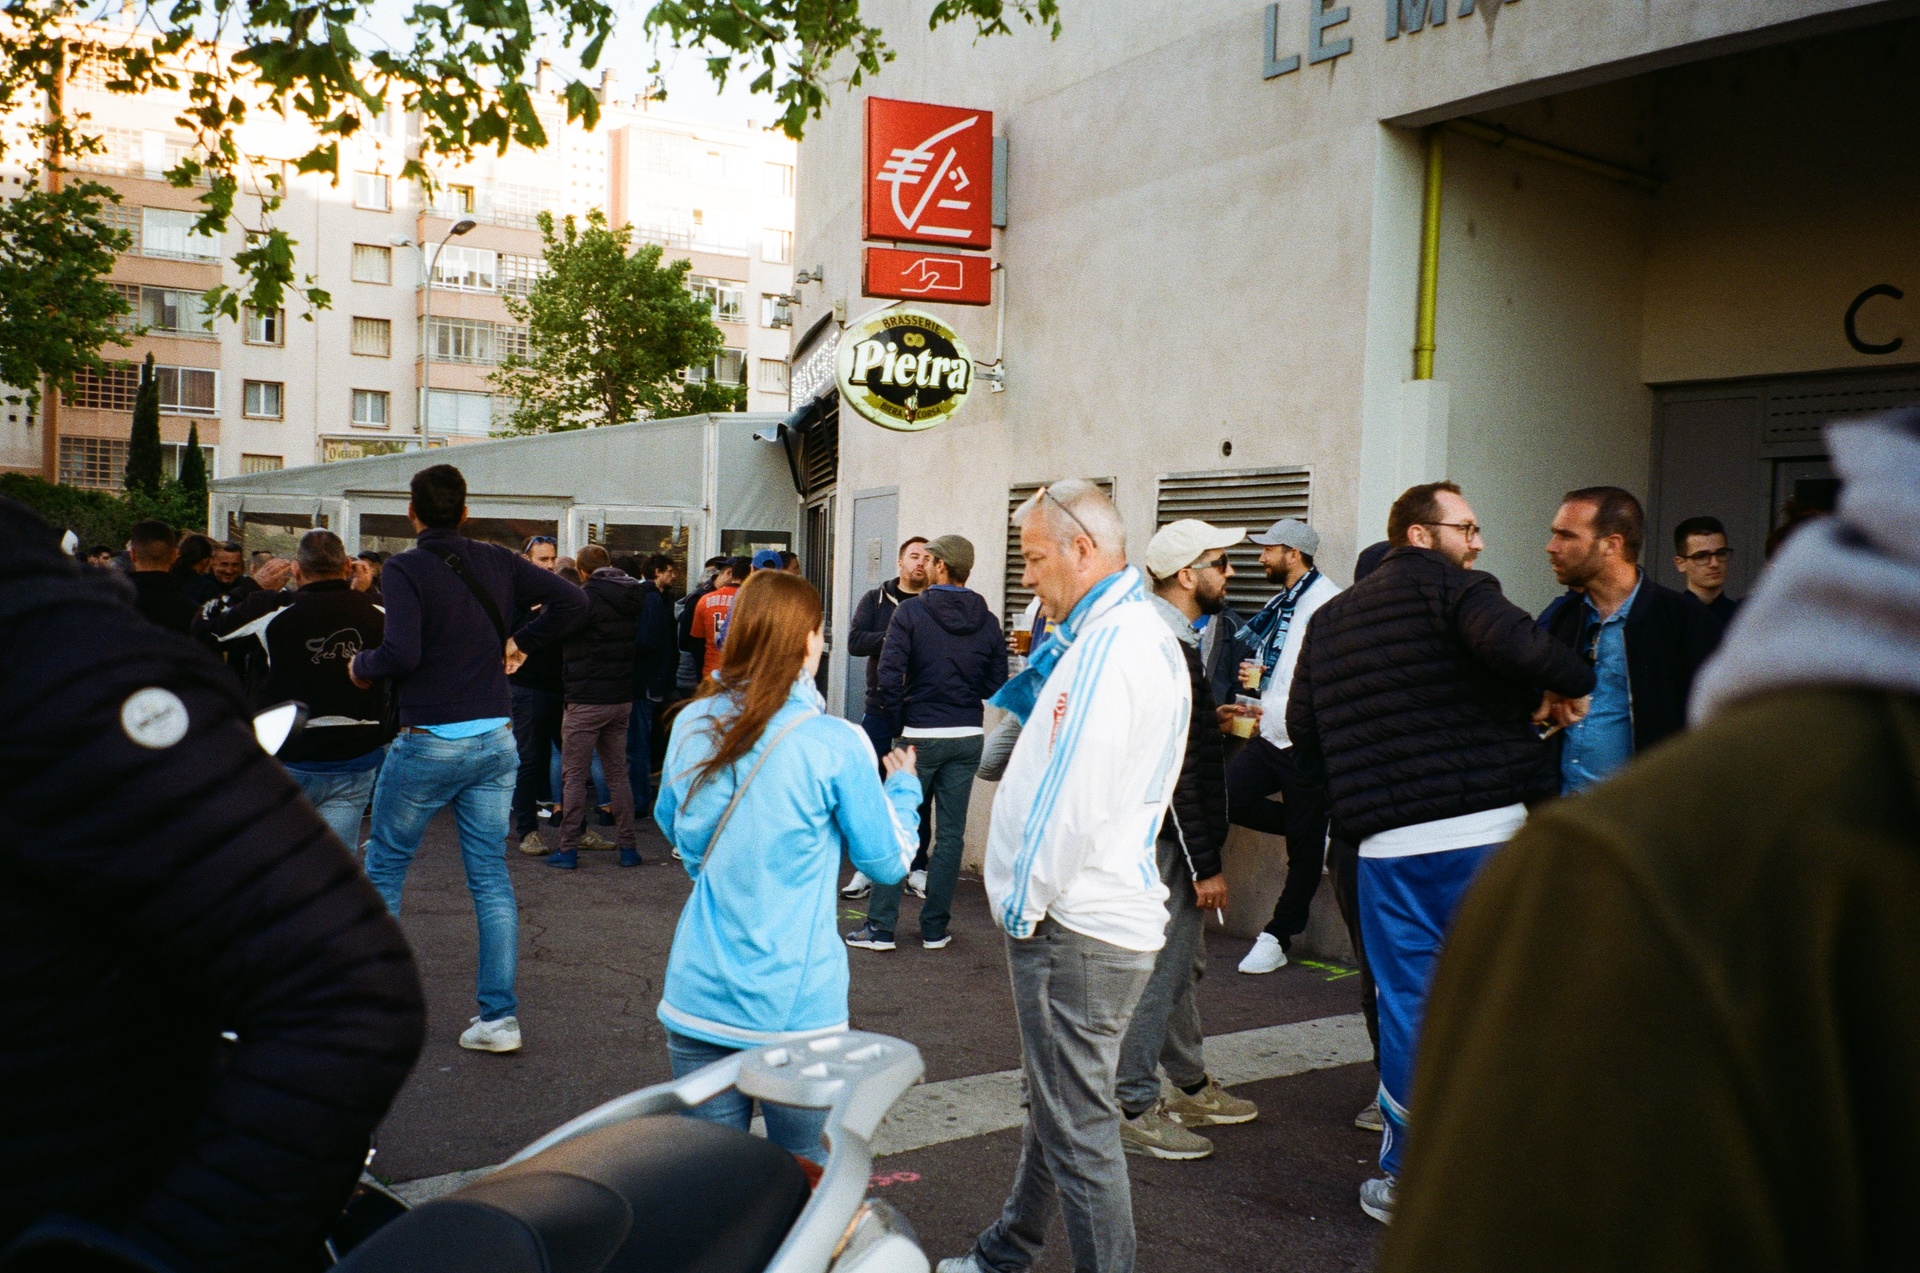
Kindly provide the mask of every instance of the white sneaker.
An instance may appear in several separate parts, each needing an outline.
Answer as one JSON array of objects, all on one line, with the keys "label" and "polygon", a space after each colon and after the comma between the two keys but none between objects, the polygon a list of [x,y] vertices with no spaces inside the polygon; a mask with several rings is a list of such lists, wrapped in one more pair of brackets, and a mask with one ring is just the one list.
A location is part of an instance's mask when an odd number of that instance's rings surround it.
[{"label": "white sneaker", "polygon": [[856,899],[868,896],[871,890],[871,880],[862,872],[856,871],[849,881],[839,892],[842,897],[850,899]]},{"label": "white sneaker", "polygon": [[1361,1109],[1355,1116],[1353,1124],[1356,1129],[1376,1134],[1384,1133],[1384,1122],[1377,1098]]},{"label": "white sneaker", "polygon": [[1359,1192],[1360,1206],[1364,1213],[1383,1224],[1391,1224],[1397,1198],[1397,1178],[1391,1175],[1375,1178],[1362,1182]]},{"label": "white sneaker", "polygon": [[463,1049],[499,1053],[516,1051],[522,1047],[522,1039],[516,1016],[510,1016],[493,1021],[482,1021],[477,1015],[460,1037],[459,1044]]},{"label": "white sneaker", "polygon": [[1255,944],[1238,965],[1238,971],[1245,974],[1260,974],[1271,973],[1286,965],[1288,961],[1287,955],[1277,939],[1270,933],[1262,932],[1258,937]]},{"label": "white sneaker", "polygon": [[920,898],[925,898],[926,894],[927,874],[925,870],[910,871],[906,881],[906,892]]}]

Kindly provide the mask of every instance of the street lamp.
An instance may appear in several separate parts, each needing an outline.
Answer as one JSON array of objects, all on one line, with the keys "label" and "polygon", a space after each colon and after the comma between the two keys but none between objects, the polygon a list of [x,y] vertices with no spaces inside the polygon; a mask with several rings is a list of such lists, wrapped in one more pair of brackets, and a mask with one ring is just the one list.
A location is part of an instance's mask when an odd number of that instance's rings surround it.
[{"label": "street lamp", "polygon": [[462,218],[453,224],[448,232],[436,246],[430,259],[422,246],[406,236],[394,235],[390,241],[396,246],[411,246],[420,252],[426,268],[424,313],[422,330],[423,350],[422,383],[419,410],[420,447],[424,452],[429,446],[428,414],[430,407],[432,352],[431,309],[432,281],[438,257],[452,237],[464,235],[476,227],[477,223],[473,218]]}]

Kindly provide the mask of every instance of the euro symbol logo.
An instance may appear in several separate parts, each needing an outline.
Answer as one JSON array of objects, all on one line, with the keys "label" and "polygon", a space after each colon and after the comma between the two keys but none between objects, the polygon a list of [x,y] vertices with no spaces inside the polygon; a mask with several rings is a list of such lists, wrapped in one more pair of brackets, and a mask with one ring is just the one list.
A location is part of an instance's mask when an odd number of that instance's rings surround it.
[{"label": "euro symbol logo", "polygon": [[903,279],[911,280],[911,285],[903,283],[901,292],[923,295],[938,291],[962,291],[964,264],[963,259],[934,257],[919,258],[903,272]]},{"label": "euro symbol logo", "polygon": [[[913,147],[895,147],[876,179],[892,186],[891,202],[894,213],[903,227],[927,235],[945,238],[966,239],[970,233],[966,228],[918,224],[944,182],[952,178],[951,194],[958,194],[971,184],[963,169],[959,167],[957,150],[949,144],[929,180],[925,177],[940,144],[978,124],[980,116],[973,115],[930,136]],[[938,208],[954,211],[970,210],[971,199],[948,198],[938,199]],[[924,180],[924,187],[910,212],[903,204],[903,191],[907,186],[921,186]]]}]

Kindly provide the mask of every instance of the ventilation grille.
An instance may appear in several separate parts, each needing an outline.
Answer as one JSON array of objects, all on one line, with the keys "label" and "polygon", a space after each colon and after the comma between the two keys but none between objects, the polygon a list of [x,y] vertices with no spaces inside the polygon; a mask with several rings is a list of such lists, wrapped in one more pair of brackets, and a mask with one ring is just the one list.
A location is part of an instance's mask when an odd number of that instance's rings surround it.
[{"label": "ventilation grille", "polygon": [[812,499],[835,485],[838,462],[838,409],[836,397],[835,405],[827,409],[800,436],[799,472],[806,486],[802,496]]},{"label": "ventilation grille", "polygon": [[1840,381],[1821,384],[1769,387],[1766,397],[1765,443],[1770,449],[1798,447],[1810,455],[1824,454],[1826,448],[1821,429],[1837,419],[1863,417],[1890,410],[1920,406],[1920,374],[1872,381]]},{"label": "ventilation grille", "polygon": [[[1304,466],[1250,470],[1194,472],[1164,475],[1159,479],[1155,529],[1180,519],[1198,519],[1220,527],[1244,527],[1250,532],[1261,532],[1280,518],[1293,517],[1309,521],[1310,470]],[[1245,618],[1260,609],[1279,589],[1268,581],[1258,563],[1259,546],[1244,542],[1227,551],[1235,573],[1228,586],[1228,600]]]},{"label": "ventilation grille", "polygon": [[[1023,483],[1010,488],[1008,500],[1008,524],[1003,601],[1004,625],[1010,632],[1035,594],[1020,583],[1024,568],[1017,529],[1011,527],[1011,518],[1014,511],[1043,486],[1065,479],[1056,478],[1043,482]],[[1114,492],[1114,477],[1090,478],[1111,500]]]}]

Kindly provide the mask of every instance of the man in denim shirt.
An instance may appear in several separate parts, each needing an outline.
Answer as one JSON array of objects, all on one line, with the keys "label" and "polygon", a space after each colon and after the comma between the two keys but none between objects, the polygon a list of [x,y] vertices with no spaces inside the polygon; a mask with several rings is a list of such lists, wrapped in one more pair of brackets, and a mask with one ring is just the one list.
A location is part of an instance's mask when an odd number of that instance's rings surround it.
[{"label": "man in denim shirt", "polygon": [[1586,718],[1566,729],[1559,754],[1562,794],[1573,794],[1600,782],[1643,750],[1682,729],[1693,676],[1713,646],[1715,633],[1703,607],[1689,605],[1683,596],[1646,578],[1638,564],[1644,533],[1644,513],[1634,495],[1618,487],[1590,487],[1568,493],[1553,520],[1547,553],[1558,581],[1571,589],[1541,614],[1540,622],[1557,640],[1578,650],[1594,668],[1597,682]]}]

